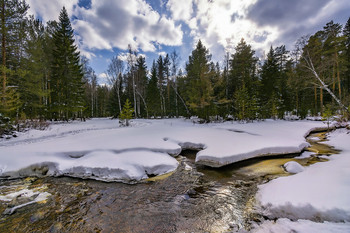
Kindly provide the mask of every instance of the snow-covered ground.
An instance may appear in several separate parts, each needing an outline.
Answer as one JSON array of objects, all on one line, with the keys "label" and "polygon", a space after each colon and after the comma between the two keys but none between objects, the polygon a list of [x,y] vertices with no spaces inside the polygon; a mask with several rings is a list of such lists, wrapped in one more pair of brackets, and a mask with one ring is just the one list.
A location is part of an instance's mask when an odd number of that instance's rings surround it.
[{"label": "snow-covered ground", "polygon": [[61,124],[52,124],[46,131],[31,130],[12,139],[0,141],[0,175],[13,177],[35,175],[65,175],[111,181],[119,180],[124,181],[146,179],[150,174],[155,175],[166,173],[176,169],[178,162],[171,156],[176,156],[184,149],[203,149],[197,154],[196,163],[219,167],[231,163],[258,156],[299,152],[308,145],[304,138],[310,130],[325,126],[322,122],[304,121],[298,121],[292,122],[267,120],[267,121],[245,124],[228,122],[217,124],[208,124],[200,125],[181,119],[147,120],[133,120],[133,127],[118,127],[118,120],[102,119],[94,119],[84,122],[77,122]]},{"label": "snow-covered ground", "polygon": [[272,219],[278,219],[276,222],[272,221],[268,221],[257,227],[253,232],[346,232],[350,232],[350,131],[346,129],[339,129],[329,134],[329,142],[324,142],[338,149],[342,150],[340,154],[333,155],[329,157],[330,161],[316,164],[306,167],[304,171],[292,176],[278,178],[260,186],[257,196],[257,200],[262,207],[262,213]]}]

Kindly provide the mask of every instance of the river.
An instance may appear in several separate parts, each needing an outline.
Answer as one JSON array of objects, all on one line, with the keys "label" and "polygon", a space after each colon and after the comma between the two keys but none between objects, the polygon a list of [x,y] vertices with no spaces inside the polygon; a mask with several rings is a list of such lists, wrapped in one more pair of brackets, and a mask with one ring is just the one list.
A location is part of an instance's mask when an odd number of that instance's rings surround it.
[{"label": "river", "polygon": [[[178,160],[180,164],[177,170],[170,174],[149,179],[137,184],[110,183],[66,177],[49,177],[39,178],[31,177],[23,179],[7,180],[0,180],[0,194],[4,195],[23,190],[36,191],[35,195],[24,194],[14,198],[10,201],[0,201],[0,232],[7,232],[171,232],[231,232],[242,228],[249,230],[251,221],[259,222],[265,218],[254,211],[254,199],[258,185],[280,176],[291,175],[283,170],[282,165],[289,161],[296,161],[305,166],[318,162],[324,162],[328,160],[325,156],[338,152],[327,145],[317,143],[326,140],[326,133],[316,133],[309,136],[307,140],[312,145],[308,150],[315,152],[315,156],[302,159],[295,158],[296,154],[253,159],[216,169],[203,166],[196,166],[194,162],[196,151],[183,151]],[[50,196],[45,200],[35,201],[40,193],[46,193]],[[11,213],[12,208],[28,202],[32,203],[16,209]]]}]

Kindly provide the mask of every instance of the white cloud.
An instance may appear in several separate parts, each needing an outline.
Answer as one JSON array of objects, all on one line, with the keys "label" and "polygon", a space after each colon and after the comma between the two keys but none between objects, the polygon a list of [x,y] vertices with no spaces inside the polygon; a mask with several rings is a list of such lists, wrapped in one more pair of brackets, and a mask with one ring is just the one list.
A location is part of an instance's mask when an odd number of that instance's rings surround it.
[{"label": "white cloud", "polygon": [[84,47],[88,49],[110,49],[114,47],[126,50],[129,43],[134,48],[139,48],[146,52],[149,51],[156,51],[155,43],[167,45],[180,45],[182,42],[182,31],[180,26],[176,26],[174,21],[161,15],[150,7],[150,5],[143,0],[120,0],[116,1],[102,0],[92,0],[91,9],[78,8],[76,11],[80,20],[73,21],[73,24],[78,34],[82,34],[84,39]]},{"label": "white cloud", "polygon": [[97,75],[98,79],[97,80],[98,84],[102,86],[104,85],[111,86],[110,81],[108,78],[108,75],[104,72],[101,73]]},{"label": "white cloud", "polygon": [[[217,0],[213,1],[203,0],[193,0],[194,7],[190,7],[191,10],[195,10],[191,13],[192,18],[188,18],[188,13],[180,11],[180,2],[169,0],[167,8],[172,12],[173,17],[177,20],[188,19],[185,21],[191,30],[190,34],[193,38],[193,42],[195,43],[200,39],[210,51],[212,53],[215,60],[222,60],[225,53],[225,51],[234,52],[234,48],[243,37],[255,50],[263,50],[268,49],[273,41],[277,38],[278,34],[277,28],[265,26],[259,26],[247,18],[248,8],[258,0],[237,0],[233,1],[229,0]],[[192,4],[192,1],[188,1]]]},{"label": "white cloud", "polygon": [[162,56],[163,57],[164,57],[168,54],[164,51],[160,51],[162,52],[158,52],[158,55]]},{"label": "white cloud", "polygon": [[125,50],[129,44],[136,50],[140,49],[146,52],[155,52],[157,49],[155,45],[164,45],[173,46],[182,44],[183,33],[180,25],[176,25],[174,20],[170,19],[154,10],[145,0],[120,0],[116,1],[104,0],[91,0],[91,8],[88,9],[77,6],[78,0],[28,0],[30,7],[30,13],[41,16],[45,22],[49,20],[57,20],[60,11],[64,5],[70,16],[74,16],[72,21],[72,25],[77,35],[79,47],[83,54],[89,57],[93,56],[94,51],[103,49],[110,50],[117,48]]},{"label": "white cloud", "polygon": [[69,15],[73,15],[74,6],[78,4],[78,0],[28,0],[26,1],[30,6],[30,8],[28,12],[30,14],[36,15],[40,15],[42,18],[44,22],[46,22],[50,20],[58,20],[58,17],[60,12],[64,5]]},{"label": "white cloud", "polygon": [[191,19],[191,16],[193,12],[193,4],[192,0],[169,0],[167,4],[167,7],[168,9],[171,13],[173,19],[176,20],[180,20],[187,21]]}]

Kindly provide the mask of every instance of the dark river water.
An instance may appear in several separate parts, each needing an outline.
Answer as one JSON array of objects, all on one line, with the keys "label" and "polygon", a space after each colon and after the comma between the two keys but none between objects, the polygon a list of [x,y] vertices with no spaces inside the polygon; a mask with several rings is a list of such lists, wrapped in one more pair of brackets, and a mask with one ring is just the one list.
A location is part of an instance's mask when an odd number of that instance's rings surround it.
[{"label": "dark river water", "polygon": [[[324,133],[312,134],[309,141],[312,145],[309,150],[315,152],[315,156],[304,159],[295,159],[295,154],[282,157],[270,157],[254,159],[215,169],[194,164],[196,151],[183,151],[179,158],[180,165],[175,172],[159,177],[152,178],[138,184],[109,183],[92,180],[87,180],[65,177],[56,178],[52,177],[38,178],[31,177],[22,179],[0,181],[0,195],[5,195],[16,191],[29,190],[37,192],[34,196],[24,194],[9,201],[0,201],[0,232],[168,232],[233,232],[242,228],[248,230],[252,221],[259,222],[264,218],[254,211],[254,198],[257,191],[257,186],[274,178],[291,174],[284,171],[282,165],[289,161],[296,161],[305,166],[318,162],[328,161],[324,156],[337,152],[330,147],[316,142],[326,140]],[[38,194],[43,192],[51,194],[46,200],[37,201]],[[33,203],[16,209],[10,209],[29,202]]]}]

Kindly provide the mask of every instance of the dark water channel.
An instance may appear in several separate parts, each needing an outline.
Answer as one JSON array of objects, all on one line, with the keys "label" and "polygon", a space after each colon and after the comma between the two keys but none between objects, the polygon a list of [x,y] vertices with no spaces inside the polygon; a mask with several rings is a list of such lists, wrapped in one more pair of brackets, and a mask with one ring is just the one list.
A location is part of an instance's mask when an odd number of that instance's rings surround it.
[{"label": "dark water channel", "polygon": [[326,140],[323,133],[311,135],[309,141],[312,145],[310,150],[316,152],[313,157],[302,159],[295,159],[295,155],[254,159],[216,169],[194,165],[195,151],[184,151],[179,158],[180,166],[174,173],[134,185],[119,183],[108,183],[91,180],[85,180],[66,177],[56,178],[49,177],[43,178],[31,178],[0,181],[0,194],[4,195],[8,193],[25,189],[50,193],[49,199],[19,208],[12,214],[6,214],[10,208],[34,200],[37,195],[29,197],[23,195],[15,198],[11,201],[0,201],[0,232],[168,232],[229,232],[244,228],[249,230],[250,221],[260,221],[261,217],[253,212],[254,198],[258,185],[276,177],[290,175],[281,167],[285,163],[292,160],[306,166],[313,163],[327,161],[322,155],[337,153],[331,147],[318,144],[317,142]]}]

